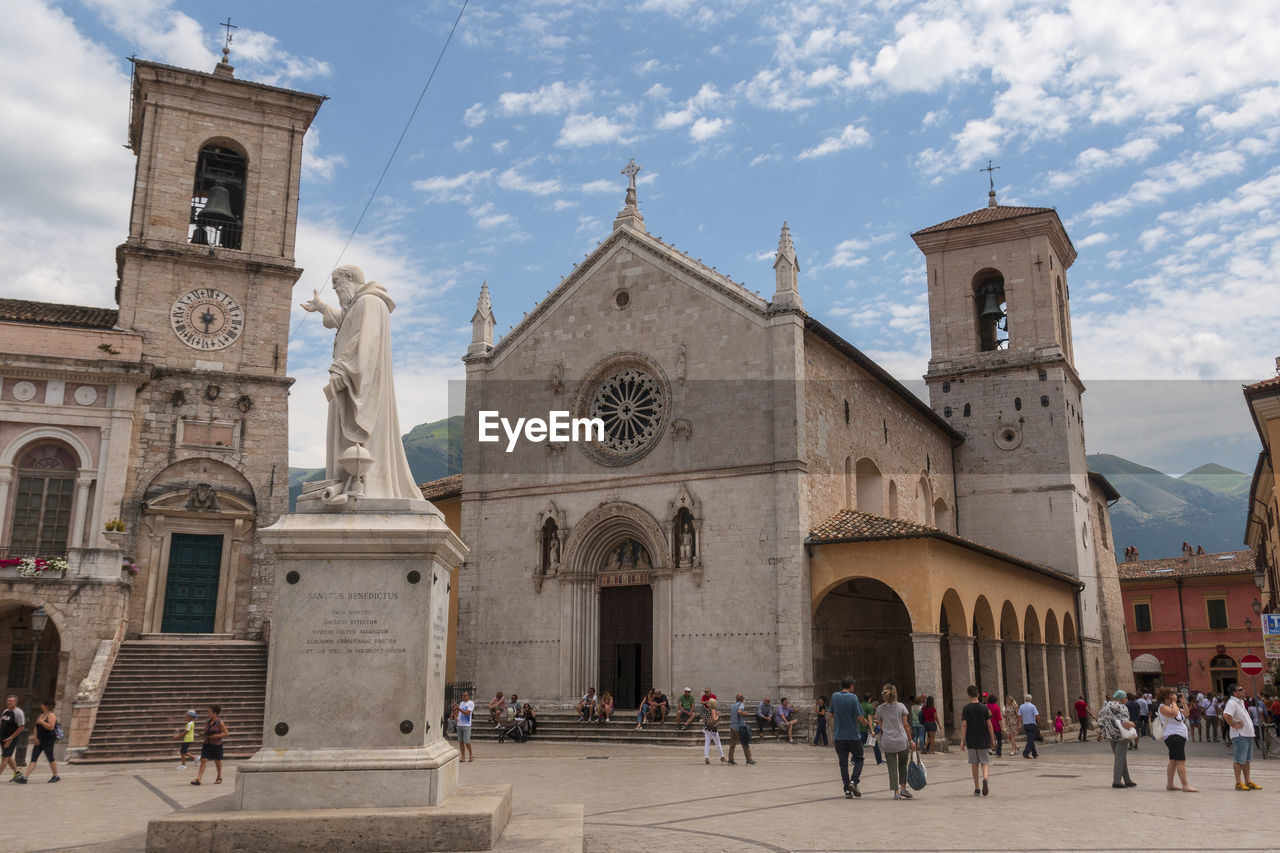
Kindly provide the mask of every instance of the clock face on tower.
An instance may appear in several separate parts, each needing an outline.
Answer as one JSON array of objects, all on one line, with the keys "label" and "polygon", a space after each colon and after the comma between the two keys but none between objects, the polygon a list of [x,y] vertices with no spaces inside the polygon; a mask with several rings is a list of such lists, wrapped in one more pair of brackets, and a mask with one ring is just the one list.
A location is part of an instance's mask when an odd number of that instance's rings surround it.
[{"label": "clock face on tower", "polygon": [[244,327],[244,316],[242,310],[232,297],[215,289],[198,287],[179,297],[173,305],[170,314],[172,327],[179,338],[187,345],[195,349],[205,351],[222,349],[230,345],[239,337]]}]

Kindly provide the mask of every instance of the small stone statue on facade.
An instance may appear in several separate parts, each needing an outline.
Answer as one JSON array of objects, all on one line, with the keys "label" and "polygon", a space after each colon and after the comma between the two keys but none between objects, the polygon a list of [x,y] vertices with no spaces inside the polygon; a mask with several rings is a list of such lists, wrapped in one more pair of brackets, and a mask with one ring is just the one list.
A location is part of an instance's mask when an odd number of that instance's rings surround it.
[{"label": "small stone statue on facade", "polygon": [[313,299],[301,305],[305,311],[320,313],[325,327],[336,329],[333,359],[324,391],[329,404],[326,464],[326,486],[321,500],[328,505],[344,505],[349,497],[392,498],[423,501],[407,462],[401,438],[393,381],[389,317],[396,305],[384,288],[375,282],[366,283],[361,269],[348,265],[336,268],[330,277],[340,305],[337,309],[323,302],[315,291]]},{"label": "small stone statue on facade", "polygon": [[558,568],[560,561],[560,543],[558,534],[554,530],[549,532],[550,540],[548,546],[548,552],[549,556],[548,563],[548,571],[553,572]]},{"label": "small stone statue on facade", "polygon": [[679,546],[679,564],[682,566],[688,566],[692,564],[693,543],[694,534],[691,525],[686,521],[681,530]]}]

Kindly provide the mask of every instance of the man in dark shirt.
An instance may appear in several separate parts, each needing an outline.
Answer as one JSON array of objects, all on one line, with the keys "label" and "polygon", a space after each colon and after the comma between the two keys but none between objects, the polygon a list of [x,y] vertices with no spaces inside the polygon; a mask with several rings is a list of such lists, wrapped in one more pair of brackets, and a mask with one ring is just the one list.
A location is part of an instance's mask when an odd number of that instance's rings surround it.
[{"label": "man in dark shirt", "polygon": [[[833,694],[829,708],[832,719],[832,736],[846,799],[861,797],[859,783],[864,761],[863,743],[858,724],[865,722],[859,697],[852,692],[853,680],[846,678],[841,683],[842,691]],[[853,759],[853,773],[849,774],[848,761],[851,755]]]},{"label": "man in dark shirt", "polygon": [[[961,715],[961,739],[966,747],[975,787],[973,796],[987,796],[989,791],[989,750],[994,739],[991,721],[991,711],[978,700],[978,688],[974,685],[970,685],[967,690],[970,701],[963,707]],[[979,780],[979,768],[981,768],[981,780]]]},{"label": "man in dark shirt", "polygon": [[653,697],[650,701],[650,708],[649,715],[652,722],[660,724],[664,721],[669,709],[669,702],[666,696],[662,693],[660,689],[655,688]]},{"label": "man in dark shirt", "polygon": [[[1126,694],[1126,707],[1130,721],[1140,730],[1140,719],[1143,717],[1140,706],[1134,693],[1130,692]],[[1138,748],[1138,742],[1140,738],[1135,738],[1129,742],[1128,748],[1136,751]]]},{"label": "man in dark shirt", "polygon": [[18,706],[16,696],[9,696],[6,701],[5,710],[0,715],[0,768],[1,775],[6,767],[12,768],[14,780],[21,774],[17,767],[14,755],[17,745],[16,741],[25,728],[25,721],[24,712]]},{"label": "man in dark shirt", "polygon": [[1087,738],[1089,720],[1093,715],[1084,696],[1080,695],[1074,705],[1075,713],[1079,724],[1078,739],[1079,742],[1085,742]]}]

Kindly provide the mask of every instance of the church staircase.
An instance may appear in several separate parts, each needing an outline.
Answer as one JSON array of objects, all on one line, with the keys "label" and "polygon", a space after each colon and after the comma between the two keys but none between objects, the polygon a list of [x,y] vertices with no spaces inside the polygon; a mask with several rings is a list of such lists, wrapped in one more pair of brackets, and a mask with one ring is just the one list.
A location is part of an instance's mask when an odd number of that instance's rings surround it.
[{"label": "church staircase", "polygon": [[[551,743],[582,743],[629,744],[671,746],[702,746],[704,741],[700,722],[695,721],[685,730],[679,729],[672,718],[660,725],[647,723],[638,731],[635,726],[635,710],[619,710],[611,721],[604,724],[580,722],[574,710],[547,710],[537,713],[538,731],[531,741]],[[496,741],[501,732],[481,718],[488,715],[484,708],[476,707],[472,736],[473,742]],[[802,714],[792,731],[796,744],[807,743],[814,733],[809,720]],[[730,736],[726,711],[719,727],[722,742],[727,752]],[[763,743],[786,743],[785,737],[776,737],[766,730]],[[761,742],[753,722],[751,727],[754,745]],[[456,742],[456,736],[450,732],[449,739]]]},{"label": "church staircase", "polygon": [[76,763],[166,760],[176,762],[180,743],[173,738],[185,722],[184,712],[192,708],[200,714],[193,754],[198,757],[202,730],[211,704],[219,704],[232,736],[225,741],[225,759],[249,758],[261,746],[267,673],[267,643],[169,635],[162,639],[147,639],[123,642],[107,680],[86,754]]}]

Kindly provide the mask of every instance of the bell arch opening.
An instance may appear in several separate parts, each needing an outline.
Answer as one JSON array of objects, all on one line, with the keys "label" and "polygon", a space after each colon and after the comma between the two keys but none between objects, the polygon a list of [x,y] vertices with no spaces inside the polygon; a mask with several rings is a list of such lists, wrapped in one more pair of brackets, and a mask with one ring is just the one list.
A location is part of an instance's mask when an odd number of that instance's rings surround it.
[{"label": "bell arch opening", "polygon": [[242,241],[248,165],[247,157],[230,140],[210,140],[199,150],[192,191],[190,219],[188,227],[188,242],[192,244],[240,250]]}]

